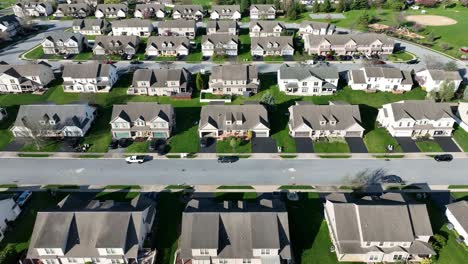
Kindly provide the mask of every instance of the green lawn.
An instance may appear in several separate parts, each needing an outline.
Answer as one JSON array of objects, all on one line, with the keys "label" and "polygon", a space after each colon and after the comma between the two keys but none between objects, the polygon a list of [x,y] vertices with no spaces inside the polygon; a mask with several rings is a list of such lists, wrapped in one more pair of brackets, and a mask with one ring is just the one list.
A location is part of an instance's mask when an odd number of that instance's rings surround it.
[{"label": "green lawn", "polygon": [[44,57],[44,52],[42,46],[38,46],[29,51],[24,55],[25,58],[33,60],[40,59]]},{"label": "green lawn", "polygon": [[226,201],[237,201],[241,200],[246,201],[253,201],[257,199],[257,193],[255,192],[237,192],[239,193],[233,192],[217,192],[214,194],[215,198],[214,199],[219,202]]},{"label": "green lawn", "polygon": [[331,142],[319,141],[315,141],[317,142],[313,142],[314,151],[317,153],[349,153],[350,151],[349,147],[346,142],[339,141]]},{"label": "green lawn", "polygon": [[239,32],[239,41],[240,43],[238,55],[238,61],[243,62],[245,62],[252,61],[251,48],[251,38],[250,38],[248,29],[240,29]]},{"label": "green lawn", "polygon": [[148,152],[150,141],[145,141],[143,142],[134,142],[124,150],[127,153],[144,153]]},{"label": "green lawn", "polygon": [[463,151],[468,152],[468,132],[463,129],[462,128],[457,126],[453,134],[453,137],[458,144],[463,150]]},{"label": "green lawn", "polygon": [[443,152],[443,150],[438,143],[432,140],[425,140],[423,141],[416,141],[416,144],[421,151],[422,152]]},{"label": "green lawn", "polygon": [[284,60],[285,59],[281,56],[265,56],[264,58],[263,56],[263,61],[266,62],[283,62]]},{"label": "green lawn", "polygon": [[177,58],[174,56],[159,56],[155,58],[155,61],[176,61]]},{"label": "green lawn", "polygon": [[15,4],[16,2],[16,0],[2,0],[0,3],[0,9],[3,9],[8,8]]},{"label": "green lawn", "polygon": [[412,60],[414,57],[415,56],[410,53],[405,51],[398,51],[388,56],[388,60],[396,62],[404,62]]},{"label": "green lawn", "polygon": [[[451,192],[451,196],[456,200],[468,200],[468,192]],[[468,189],[468,185],[466,188]]]},{"label": "green lawn", "polygon": [[92,51],[83,51],[85,52],[81,52],[72,58],[74,60],[80,60],[84,61],[91,60],[93,59],[93,55],[94,55]]},{"label": "green lawn", "polygon": [[216,152],[219,153],[251,153],[252,149],[252,146],[251,141],[246,141],[238,139],[237,138],[236,143],[234,147],[231,146],[231,138],[229,138],[224,140],[216,142]]},{"label": "green lawn", "polygon": [[21,151],[26,152],[56,152],[59,148],[61,141],[55,140],[48,140],[46,141],[40,140],[37,144],[33,142],[33,143],[28,144],[24,145],[21,149]]},{"label": "green lawn", "polygon": [[387,147],[390,143],[394,148],[394,152],[402,152],[401,148],[395,139],[389,134],[385,128],[375,128],[364,135],[363,139],[366,146],[370,154],[371,153],[387,153]]}]

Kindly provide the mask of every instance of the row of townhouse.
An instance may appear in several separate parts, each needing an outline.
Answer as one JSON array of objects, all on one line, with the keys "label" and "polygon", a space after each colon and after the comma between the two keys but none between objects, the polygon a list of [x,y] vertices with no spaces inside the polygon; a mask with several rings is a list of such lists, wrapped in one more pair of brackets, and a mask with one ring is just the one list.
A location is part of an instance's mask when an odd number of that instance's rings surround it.
[{"label": "row of townhouse", "polygon": [[[129,16],[129,9],[127,3],[120,3],[104,4],[103,1],[92,1],[70,0],[65,3],[60,3],[56,6],[56,2],[52,1],[21,0],[13,6],[13,11],[16,16],[20,17],[24,17],[28,16],[32,17],[47,16],[53,15],[57,17],[64,17],[66,16],[82,18],[93,15],[98,18],[125,18]],[[153,18],[162,19],[168,16],[175,20],[181,19],[200,20],[209,13],[210,20],[232,20],[237,21],[241,19],[243,13],[239,5],[213,5],[211,10],[207,11],[200,5],[173,5],[170,13],[166,7],[167,5],[157,1],[153,2],[147,2],[137,3],[134,8],[133,18]],[[276,18],[276,8],[272,5],[252,5],[249,10],[251,19],[265,19],[272,20]]]},{"label": "row of townhouse", "polygon": [[0,17],[0,32],[2,35],[0,36],[0,40],[5,40],[9,38],[11,38],[15,36],[23,31],[21,19],[13,15],[6,15]]},{"label": "row of townhouse", "polygon": [[[157,214],[157,201],[144,194],[139,195],[129,202],[105,201],[94,200],[91,195],[76,193],[67,196],[54,207],[38,212],[26,257],[32,263],[46,263],[50,264],[67,263],[145,263],[154,261],[154,254],[144,247],[144,242],[151,230],[151,226]],[[290,235],[290,216],[285,203],[279,199],[268,199],[262,198],[252,201],[226,201],[218,202],[210,198],[189,199],[181,216],[181,229],[176,258],[185,263],[253,263],[257,264],[278,263],[289,264],[294,262],[292,252],[294,240]],[[342,193],[332,193],[325,197],[323,212],[338,262],[395,263],[407,262],[418,263],[437,254],[429,242],[433,234],[430,217],[426,205],[410,199],[403,194],[393,193],[358,198]],[[466,214],[466,200],[447,206],[447,213],[455,224],[458,218],[466,226],[462,219]],[[151,259],[139,257],[149,255]]]}]

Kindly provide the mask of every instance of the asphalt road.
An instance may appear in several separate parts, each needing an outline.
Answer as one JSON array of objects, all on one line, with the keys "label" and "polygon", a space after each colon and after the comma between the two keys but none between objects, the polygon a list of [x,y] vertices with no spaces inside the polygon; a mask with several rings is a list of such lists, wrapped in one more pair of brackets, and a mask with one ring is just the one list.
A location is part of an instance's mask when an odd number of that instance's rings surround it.
[{"label": "asphalt road", "polygon": [[395,159],[390,161],[380,160],[334,159],[302,160],[270,160],[244,159],[232,164],[218,164],[216,160],[182,160],[178,159],[160,160],[154,160],[140,165],[136,164],[126,164],[124,160],[116,159],[99,160],[89,159],[71,159],[15,158],[13,159],[0,159],[0,184],[67,184],[90,185],[125,184],[154,185],[182,184],[199,185],[272,185],[295,184],[328,185],[343,184],[343,179],[353,176],[365,170],[371,172],[381,169],[388,175],[395,174],[400,176],[409,183],[427,183],[433,185],[462,184],[468,184],[468,175],[466,171],[466,159],[456,159],[449,163],[438,163],[431,159]]}]

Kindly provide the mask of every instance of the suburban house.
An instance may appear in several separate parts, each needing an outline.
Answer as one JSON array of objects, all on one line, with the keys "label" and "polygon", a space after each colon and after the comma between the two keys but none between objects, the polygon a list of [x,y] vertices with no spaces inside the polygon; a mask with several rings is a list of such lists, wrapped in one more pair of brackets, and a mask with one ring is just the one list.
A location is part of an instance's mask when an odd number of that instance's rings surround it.
[{"label": "suburban house", "polygon": [[128,6],[125,4],[100,4],[96,6],[95,17],[98,18],[126,18],[128,11]]},{"label": "suburban house", "polygon": [[192,20],[169,20],[167,21],[160,21],[158,24],[158,35],[163,36],[184,36],[189,38],[190,39],[194,39],[197,33],[196,21]]},{"label": "suburban house", "polygon": [[139,69],[135,71],[131,87],[128,89],[127,94],[138,95],[163,96],[191,95],[192,91],[191,82],[192,75],[187,69],[183,68],[181,69]]},{"label": "suburban house", "polygon": [[204,11],[202,6],[200,5],[175,5],[173,9],[172,10],[172,18],[175,19],[197,20],[201,20],[202,19],[204,15]]},{"label": "suburban house", "polygon": [[314,35],[308,34],[304,35],[304,51],[310,55],[315,54],[322,55],[326,55],[332,52],[336,55],[352,55],[363,54],[368,56],[373,55],[387,55],[393,53],[395,43],[392,39],[383,34],[369,33],[361,33],[359,34],[348,34],[336,35],[338,34],[330,35]]},{"label": "suburban house", "polygon": [[179,248],[179,256],[183,263],[207,263],[203,260],[209,259],[213,263],[254,263],[258,264],[279,263],[287,264],[292,263],[292,249],[289,228],[288,215],[285,204],[277,199],[271,200],[263,199],[257,202],[229,201],[219,203],[206,199],[190,200],[182,215],[182,224]]},{"label": "suburban house", "polygon": [[468,102],[459,102],[457,110],[457,114],[455,118],[460,127],[464,129],[466,131],[468,131]]},{"label": "suburban house", "polygon": [[148,38],[147,43],[146,52],[145,54],[149,56],[186,56],[189,54],[190,46],[190,41],[187,37],[167,36],[155,36]]},{"label": "suburban house", "polygon": [[249,27],[249,33],[250,37],[278,37],[282,35],[285,31],[286,30],[286,26],[281,22],[271,21],[257,21],[253,22],[250,22]]},{"label": "suburban house", "polygon": [[67,0],[65,1],[69,4],[80,3],[84,3],[89,5],[93,7],[95,7],[102,2],[105,2],[102,0]]},{"label": "suburban house", "polygon": [[257,20],[263,20],[261,19],[268,20],[274,20],[276,17],[276,9],[274,5],[266,4],[261,4],[259,5],[251,5],[250,8],[250,19]]},{"label": "suburban house", "polygon": [[448,220],[453,226],[455,230],[458,234],[463,240],[464,244],[468,246],[468,201],[463,200],[456,202],[452,203],[446,206],[445,214]]},{"label": "suburban house", "polygon": [[215,34],[213,35],[203,35],[201,43],[202,49],[202,55],[205,57],[210,57],[214,55],[218,55],[237,56],[238,52],[239,41],[238,36],[231,35],[227,34]]},{"label": "suburban house", "polygon": [[73,22],[72,26],[74,34],[75,33],[80,33],[83,35],[104,35],[108,34],[111,30],[111,24],[107,21],[103,19],[75,19]]},{"label": "suburban house", "polygon": [[96,116],[96,108],[86,104],[66,104],[62,105],[50,104],[34,104],[29,105],[20,105],[20,107],[15,121],[11,129],[10,129],[14,137],[48,137],[52,138],[75,137],[84,137],[90,128]]},{"label": "suburban house", "polygon": [[[0,19],[0,33],[2,33],[4,37],[9,38],[13,37],[18,33],[22,31],[22,27],[20,22],[20,18],[19,18],[14,15],[7,15],[5,16],[1,16]],[[1,40],[2,38],[3,37],[0,37]]]},{"label": "suburban house", "polygon": [[2,241],[4,237],[5,232],[7,231],[7,227],[9,226],[9,222],[13,221],[18,217],[21,212],[19,205],[15,202],[13,194],[1,194],[0,197],[0,241]]},{"label": "suburban house", "polygon": [[116,66],[109,64],[90,63],[92,64],[68,64],[64,65],[63,74],[62,73],[64,92],[85,93],[108,93],[119,78],[118,77]]},{"label": "suburban house", "polygon": [[61,31],[54,31],[56,32],[47,33],[45,38],[42,43],[42,46],[44,54],[79,54],[87,45],[87,41],[82,34],[78,33],[69,32]]},{"label": "suburban house", "polygon": [[333,66],[324,66],[300,65],[292,66],[284,63],[277,72],[277,81],[280,91],[284,92],[289,95],[311,96],[314,95],[331,95],[337,91],[337,89],[339,78],[338,69]]},{"label": "suburban house", "polygon": [[211,74],[209,78],[209,88],[208,90],[215,94],[241,95],[248,94],[254,94],[258,91],[260,83],[257,69],[255,65],[233,64],[225,64],[221,65],[213,66]]},{"label": "suburban house", "polygon": [[144,247],[144,242],[151,231],[156,213],[156,202],[151,198],[141,194],[129,201],[124,202],[111,200],[101,201],[84,194],[71,194],[66,197],[56,206],[48,210],[38,211],[26,257],[32,263],[48,263],[52,264],[67,263],[153,263],[155,256],[155,252]]},{"label": "suburban house", "polygon": [[225,19],[234,20],[240,20],[241,16],[240,5],[213,5],[211,10],[210,17],[211,20],[221,20]]},{"label": "suburban house", "polygon": [[55,79],[52,69],[50,67],[40,64],[7,65],[1,64],[0,67],[0,93],[13,93],[34,92],[40,90],[45,89],[48,84]]},{"label": "suburban house", "polygon": [[409,100],[386,104],[384,104],[378,111],[377,121],[394,137],[413,137],[413,138],[429,136],[430,137],[447,136],[451,136],[455,120],[449,103],[437,103],[431,100]]},{"label": "suburban house", "polygon": [[114,36],[121,36],[128,35],[145,37],[149,37],[153,30],[153,23],[149,20],[140,19],[136,18],[126,19],[114,21],[112,24],[112,32]]},{"label": "suburban house", "polygon": [[360,111],[358,105],[352,105],[345,103],[336,104],[332,102],[328,105],[315,105],[309,102],[302,101],[304,102],[298,102],[294,105],[289,107],[289,120],[288,125],[291,137],[306,137],[314,139],[325,138],[362,137],[365,129],[362,126]]},{"label": "suburban house", "polygon": [[301,36],[308,34],[317,35],[331,35],[335,32],[336,26],[328,23],[319,22],[311,21],[305,21],[300,24],[298,32]]},{"label": "suburban house", "polygon": [[139,49],[140,39],[138,36],[111,36],[107,35],[105,36],[97,36],[94,42],[93,53],[96,55],[111,55],[115,54],[124,55],[122,54],[129,55],[135,55]]},{"label": "suburban house", "polygon": [[200,138],[205,137],[209,137],[222,140],[222,139],[230,137],[248,137],[250,132],[252,137],[270,137],[270,127],[267,110],[264,105],[260,104],[230,105],[209,104],[211,105],[202,106],[198,130]]},{"label": "suburban house", "polygon": [[15,16],[20,17],[45,17],[53,14],[54,10],[52,4],[53,3],[48,2],[26,1],[19,1],[15,4],[14,4],[12,8],[15,15]]},{"label": "suburban house", "polygon": [[58,5],[55,13],[54,14],[55,17],[70,17],[83,18],[88,16],[91,15],[92,11],[92,7],[84,3],[79,3],[77,4],[60,4]]},{"label": "suburban house", "polygon": [[433,90],[438,91],[443,83],[447,83],[454,82],[455,92],[460,85],[462,81],[462,77],[458,71],[431,70],[424,70],[415,73],[415,79],[419,84],[426,92],[430,92]]},{"label": "suburban house", "polygon": [[164,5],[155,3],[153,2],[149,2],[151,3],[141,4],[137,4],[135,8],[134,15],[135,18],[145,18],[143,19],[154,18],[163,19],[165,16],[165,9]]},{"label": "suburban house", "polygon": [[236,21],[208,21],[206,24],[206,35],[222,34],[237,35],[238,33],[238,25]]},{"label": "suburban house", "polygon": [[293,37],[291,36],[280,36],[278,37],[255,37],[251,38],[251,55],[254,56],[264,57],[267,56],[293,56],[294,52]]},{"label": "suburban house", "polygon": [[410,71],[403,71],[399,69],[395,68],[373,67],[364,67],[358,70],[350,70],[348,73],[348,85],[354,90],[363,90],[372,92],[379,91],[387,92],[400,93],[406,92],[411,90],[414,83],[413,82],[412,75]]},{"label": "suburban house", "polygon": [[427,207],[422,203],[408,203],[400,193],[387,193],[377,197],[366,196],[360,199],[354,199],[343,193],[335,193],[327,196],[324,208],[324,214],[338,261],[346,262],[386,263],[395,262],[400,263],[408,261],[417,262],[436,254],[429,241],[433,234]]},{"label": "suburban house", "polygon": [[174,108],[169,104],[160,104],[152,102],[131,102],[124,105],[113,105],[113,107],[110,124],[111,124],[113,138],[117,139],[126,138],[149,138],[147,139],[160,138],[166,139],[171,136],[171,132],[175,124],[175,115]]}]

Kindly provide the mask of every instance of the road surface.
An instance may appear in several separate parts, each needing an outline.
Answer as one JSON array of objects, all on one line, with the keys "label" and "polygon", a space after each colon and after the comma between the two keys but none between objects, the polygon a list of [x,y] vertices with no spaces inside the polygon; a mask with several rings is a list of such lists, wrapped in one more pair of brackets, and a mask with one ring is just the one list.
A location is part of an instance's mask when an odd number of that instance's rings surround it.
[{"label": "road surface", "polygon": [[216,160],[186,159],[153,160],[143,164],[126,164],[123,159],[57,159],[35,158],[7,158],[0,160],[1,175],[0,184],[66,184],[89,185],[126,184],[151,185],[186,184],[195,185],[273,185],[296,184],[325,185],[337,185],[342,184],[345,177],[350,177],[365,170],[372,171],[383,169],[386,174],[395,174],[400,176],[409,183],[427,183],[433,185],[468,184],[468,175],[466,171],[466,159],[456,159],[449,163],[438,163],[431,159],[395,159],[390,161],[369,159],[359,159],[274,160],[242,159],[234,164],[218,164]]}]

